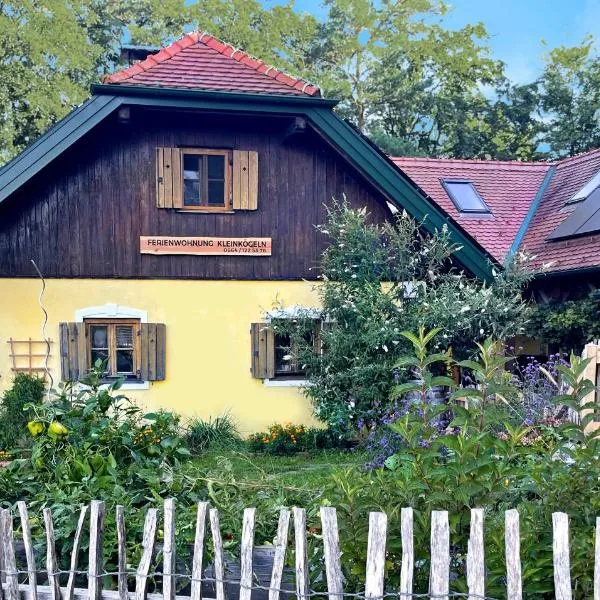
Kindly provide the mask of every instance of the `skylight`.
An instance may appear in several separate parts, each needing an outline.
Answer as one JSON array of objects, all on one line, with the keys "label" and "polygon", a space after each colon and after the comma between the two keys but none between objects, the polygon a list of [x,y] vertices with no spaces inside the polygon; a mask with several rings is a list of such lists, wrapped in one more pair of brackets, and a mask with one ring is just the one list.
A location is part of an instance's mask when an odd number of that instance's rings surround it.
[{"label": "skylight", "polygon": [[471,182],[467,180],[443,180],[442,183],[448,195],[458,210],[463,213],[472,214],[489,214],[491,212]]},{"label": "skylight", "polygon": [[575,195],[565,202],[565,206],[566,205],[577,203],[585,199],[600,186],[600,170],[578,191]]}]

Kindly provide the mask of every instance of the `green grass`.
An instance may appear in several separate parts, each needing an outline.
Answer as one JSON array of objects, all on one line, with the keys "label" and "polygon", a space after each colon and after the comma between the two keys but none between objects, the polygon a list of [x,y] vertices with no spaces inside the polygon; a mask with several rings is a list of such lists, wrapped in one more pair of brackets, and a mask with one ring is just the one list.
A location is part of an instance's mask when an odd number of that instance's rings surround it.
[{"label": "green grass", "polygon": [[252,484],[263,484],[269,487],[276,486],[299,488],[307,491],[312,490],[319,493],[331,480],[332,474],[338,470],[355,469],[360,471],[366,461],[364,456],[361,452],[335,451],[326,451],[286,456],[255,455],[243,452],[219,451],[209,451],[193,461],[196,466],[203,470],[212,471],[222,468],[226,468],[237,482]]}]

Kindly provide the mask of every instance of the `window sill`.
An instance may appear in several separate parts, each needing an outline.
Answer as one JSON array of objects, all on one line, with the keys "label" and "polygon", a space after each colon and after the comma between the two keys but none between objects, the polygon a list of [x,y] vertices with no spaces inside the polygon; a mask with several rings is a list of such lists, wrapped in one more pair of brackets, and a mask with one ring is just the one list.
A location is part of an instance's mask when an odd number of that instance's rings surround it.
[{"label": "window sill", "polygon": [[221,209],[177,209],[176,211],[177,213],[196,214],[234,214],[235,212],[234,210],[226,209],[225,208]]},{"label": "window sill", "polygon": [[[131,381],[129,382],[124,382],[119,389],[120,390],[130,391],[141,390],[146,390],[150,389],[150,381]],[[111,385],[110,382],[103,382],[100,386],[101,389],[107,389]],[[79,389],[85,389],[90,390],[89,386],[85,385],[80,382],[78,382]]]},{"label": "window sill", "polygon": [[264,385],[267,387],[305,387],[310,383],[305,379],[264,379]]}]

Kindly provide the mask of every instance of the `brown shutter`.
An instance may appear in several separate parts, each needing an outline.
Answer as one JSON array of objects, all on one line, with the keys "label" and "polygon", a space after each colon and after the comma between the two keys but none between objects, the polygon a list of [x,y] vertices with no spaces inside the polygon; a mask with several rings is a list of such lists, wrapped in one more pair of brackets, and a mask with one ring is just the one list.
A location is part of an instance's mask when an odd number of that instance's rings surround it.
[{"label": "brown shutter", "polygon": [[158,323],[141,323],[140,328],[140,378],[145,381],[156,381],[165,379],[166,365],[166,328],[164,324]]},{"label": "brown shutter", "polygon": [[60,323],[59,327],[60,333],[60,348],[61,370],[62,379],[78,381],[86,375],[88,370],[87,347],[85,332],[85,323]]},{"label": "brown shutter", "polygon": [[270,378],[274,378],[275,362],[274,354],[275,350],[274,331],[265,323],[251,323],[251,372],[253,377],[261,379]]},{"label": "brown shutter", "polygon": [[157,170],[157,204],[158,208],[183,208],[182,187],[181,153],[179,148],[163,148],[159,147],[157,150],[157,158],[156,162]]},{"label": "brown shutter", "polygon": [[258,153],[254,151],[247,151],[235,150],[233,153],[233,210],[257,210],[258,204]]}]

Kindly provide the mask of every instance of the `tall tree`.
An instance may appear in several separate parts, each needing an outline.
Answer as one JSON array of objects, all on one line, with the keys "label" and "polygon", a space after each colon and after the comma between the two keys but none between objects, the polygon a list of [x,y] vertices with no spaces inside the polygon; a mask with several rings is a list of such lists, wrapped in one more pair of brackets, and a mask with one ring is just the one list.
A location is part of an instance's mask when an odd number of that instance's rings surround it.
[{"label": "tall tree", "polygon": [[15,0],[0,2],[0,103],[2,110],[0,117],[0,161],[6,161],[84,99],[87,93],[87,83],[94,72],[101,49],[98,45],[89,43],[85,29],[81,24],[85,17],[84,13],[63,0],[47,0],[42,3],[32,0]]},{"label": "tall tree", "polygon": [[549,53],[544,71],[539,83],[541,88],[541,107],[545,113],[545,133],[544,140],[549,146],[554,157],[571,156],[589,149],[600,147],[600,57],[595,49],[595,40],[588,36],[580,46],[570,47],[558,47]]},{"label": "tall tree", "polygon": [[470,25],[456,31],[444,28],[441,21],[448,8],[442,0],[405,0],[401,2],[390,0],[324,0],[330,14],[323,25],[319,46],[314,54],[314,67],[321,83],[330,94],[340,96],[343,101],[339,109],[342,114],[352,119],[363,132],[374,132],[378,139],[399,139],[416,153],[439,155],[444,153],[446,142],[463,122],[464,106],[481,100],[481,86],[496,83],[502,72],[501,64],[490,59],[483,43],[488,37],[482,24]]}]

